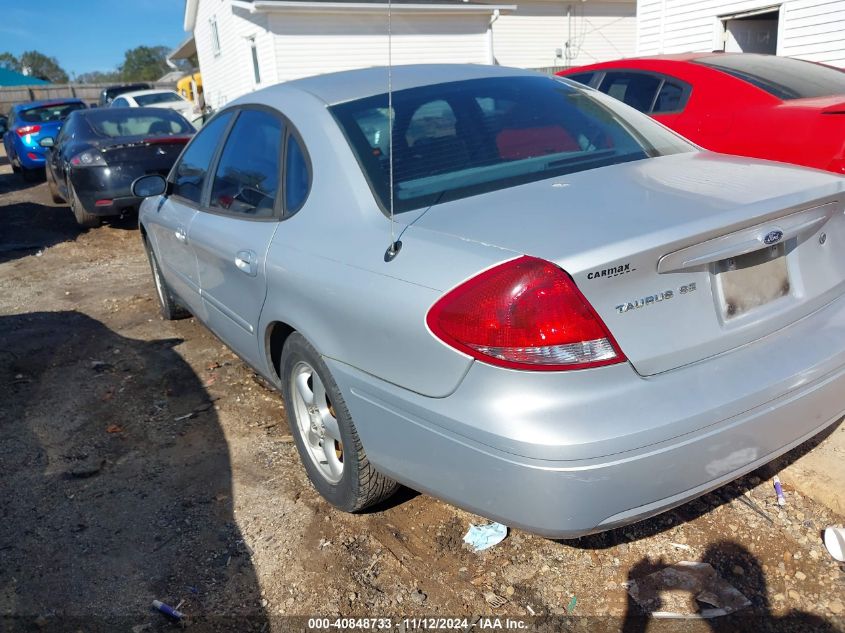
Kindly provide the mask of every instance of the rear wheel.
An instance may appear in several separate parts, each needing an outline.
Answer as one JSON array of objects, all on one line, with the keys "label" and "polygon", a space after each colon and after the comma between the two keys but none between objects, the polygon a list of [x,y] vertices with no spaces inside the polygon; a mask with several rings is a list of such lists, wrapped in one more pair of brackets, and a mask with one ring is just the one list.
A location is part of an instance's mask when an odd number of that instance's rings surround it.
[{"label": "rear wheel", "polygon": [[144,245],[149,261],[153,279],[160,305],[160,312],[164,320],[175,320],[185,318],[190,316],[190,312],[180,305],[161,274],[160,268],[153,250],[152,250],[145,238]]},{"label": "rear wheel", "polygon": [[51,198],[54,203],[62,203],[66,201],[61,197],[59,193],[54,179],[47,173],[46,179],[48,184],[48,188]]},{"label": "rear wheel", "polygon": [[71,182],[67,180],[68,202],[76,220],[79,225],[84,227],[91,228],[99,226],[101,221],[100,217],[86,211],[78,198]]},{"label": "rear wheel", "polygon": [[294,333],[286,340],[281,356],[280,368],[283,379],[283,392],[289,425],[302,461],[310,480],[320,494],[333,505],[348,512],[360,511],[389,497],[398,489],[399,484],[376,471],[370,463],[362,445],[348,409],[338,387],[318,352],[299,333]]}]

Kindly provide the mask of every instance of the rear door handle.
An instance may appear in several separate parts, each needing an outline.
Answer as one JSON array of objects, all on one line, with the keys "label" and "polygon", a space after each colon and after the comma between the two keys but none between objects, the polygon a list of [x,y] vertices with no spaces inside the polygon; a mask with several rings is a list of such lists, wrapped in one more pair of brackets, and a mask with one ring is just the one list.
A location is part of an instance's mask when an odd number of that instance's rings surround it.
[{"label": "rear door handle", "polygon": [[251,276],[257,276],[257,255],[252,251],[247,250],[237,251],[234,262],[237,268],[242,272]]},{"label": "rear door handle", "polygon": [[187,235],[184,227],[180,226],[175,230],[174,234],[176,238],[179,242],[185,243],[187,239]]}]

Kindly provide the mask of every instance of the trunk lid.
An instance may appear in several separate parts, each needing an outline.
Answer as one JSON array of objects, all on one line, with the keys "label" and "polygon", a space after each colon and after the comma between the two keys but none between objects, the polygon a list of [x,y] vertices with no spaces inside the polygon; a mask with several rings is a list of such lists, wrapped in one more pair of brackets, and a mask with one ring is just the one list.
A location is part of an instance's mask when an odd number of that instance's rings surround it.
[{"label": "trunk lid", "polygon": [[138,137],[121,138],[118,142],[98,145],[101,153],[109,166],[129,165],[143,167],[142,174],[159,174],[166,177],[175,161],[191,136],[171,136],[149,137]]},{"label": "trunk lid", "polygon": [[656,374],[724,352],[766,336],[821,307],[845,291],[845,217],[843,213],[845,179],[826,173],[782,164],[697,152],[604,167],[451,202],[399,218],[413,223],[415,229],[437,231],[553,261],[568,272],[606,324],[633,366],[642,375]]}]

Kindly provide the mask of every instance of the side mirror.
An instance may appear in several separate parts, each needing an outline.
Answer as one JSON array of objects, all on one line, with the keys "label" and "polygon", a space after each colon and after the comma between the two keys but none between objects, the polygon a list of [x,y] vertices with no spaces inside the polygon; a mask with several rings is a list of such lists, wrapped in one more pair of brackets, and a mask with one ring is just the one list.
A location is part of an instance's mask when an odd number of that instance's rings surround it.
[{"label": "side mirror", "polygon": [[45,137],[39,140],[39,146],[46,148],[51,148],[55,146],[55,141],[53,137]]},{"label": "side mirror", "polygon": [[162,176],[153,174],[140,177],[133,181],[131,187],[131,191],[134,196],[144,198],[156,196],[164,194],[167,189],[167,181]]}]

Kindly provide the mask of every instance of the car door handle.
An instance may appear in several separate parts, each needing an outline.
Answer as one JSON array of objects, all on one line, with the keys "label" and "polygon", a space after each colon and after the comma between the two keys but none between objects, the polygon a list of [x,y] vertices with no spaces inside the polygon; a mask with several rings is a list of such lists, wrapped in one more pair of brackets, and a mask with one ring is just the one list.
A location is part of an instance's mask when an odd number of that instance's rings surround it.
[{"label": "car door handle", "polygon": [[185,243],[187,239],[187,235],[184,227],[179,226],[175,231],[174,234],[176,238],[179,242]]},{"label": "car door handle", "polygon": [[247,250],[242,250],[237,253],[234,261],[237,268],[241,271],[251,276],[255,276],[257,273],[257,257],[254,252]]}]

